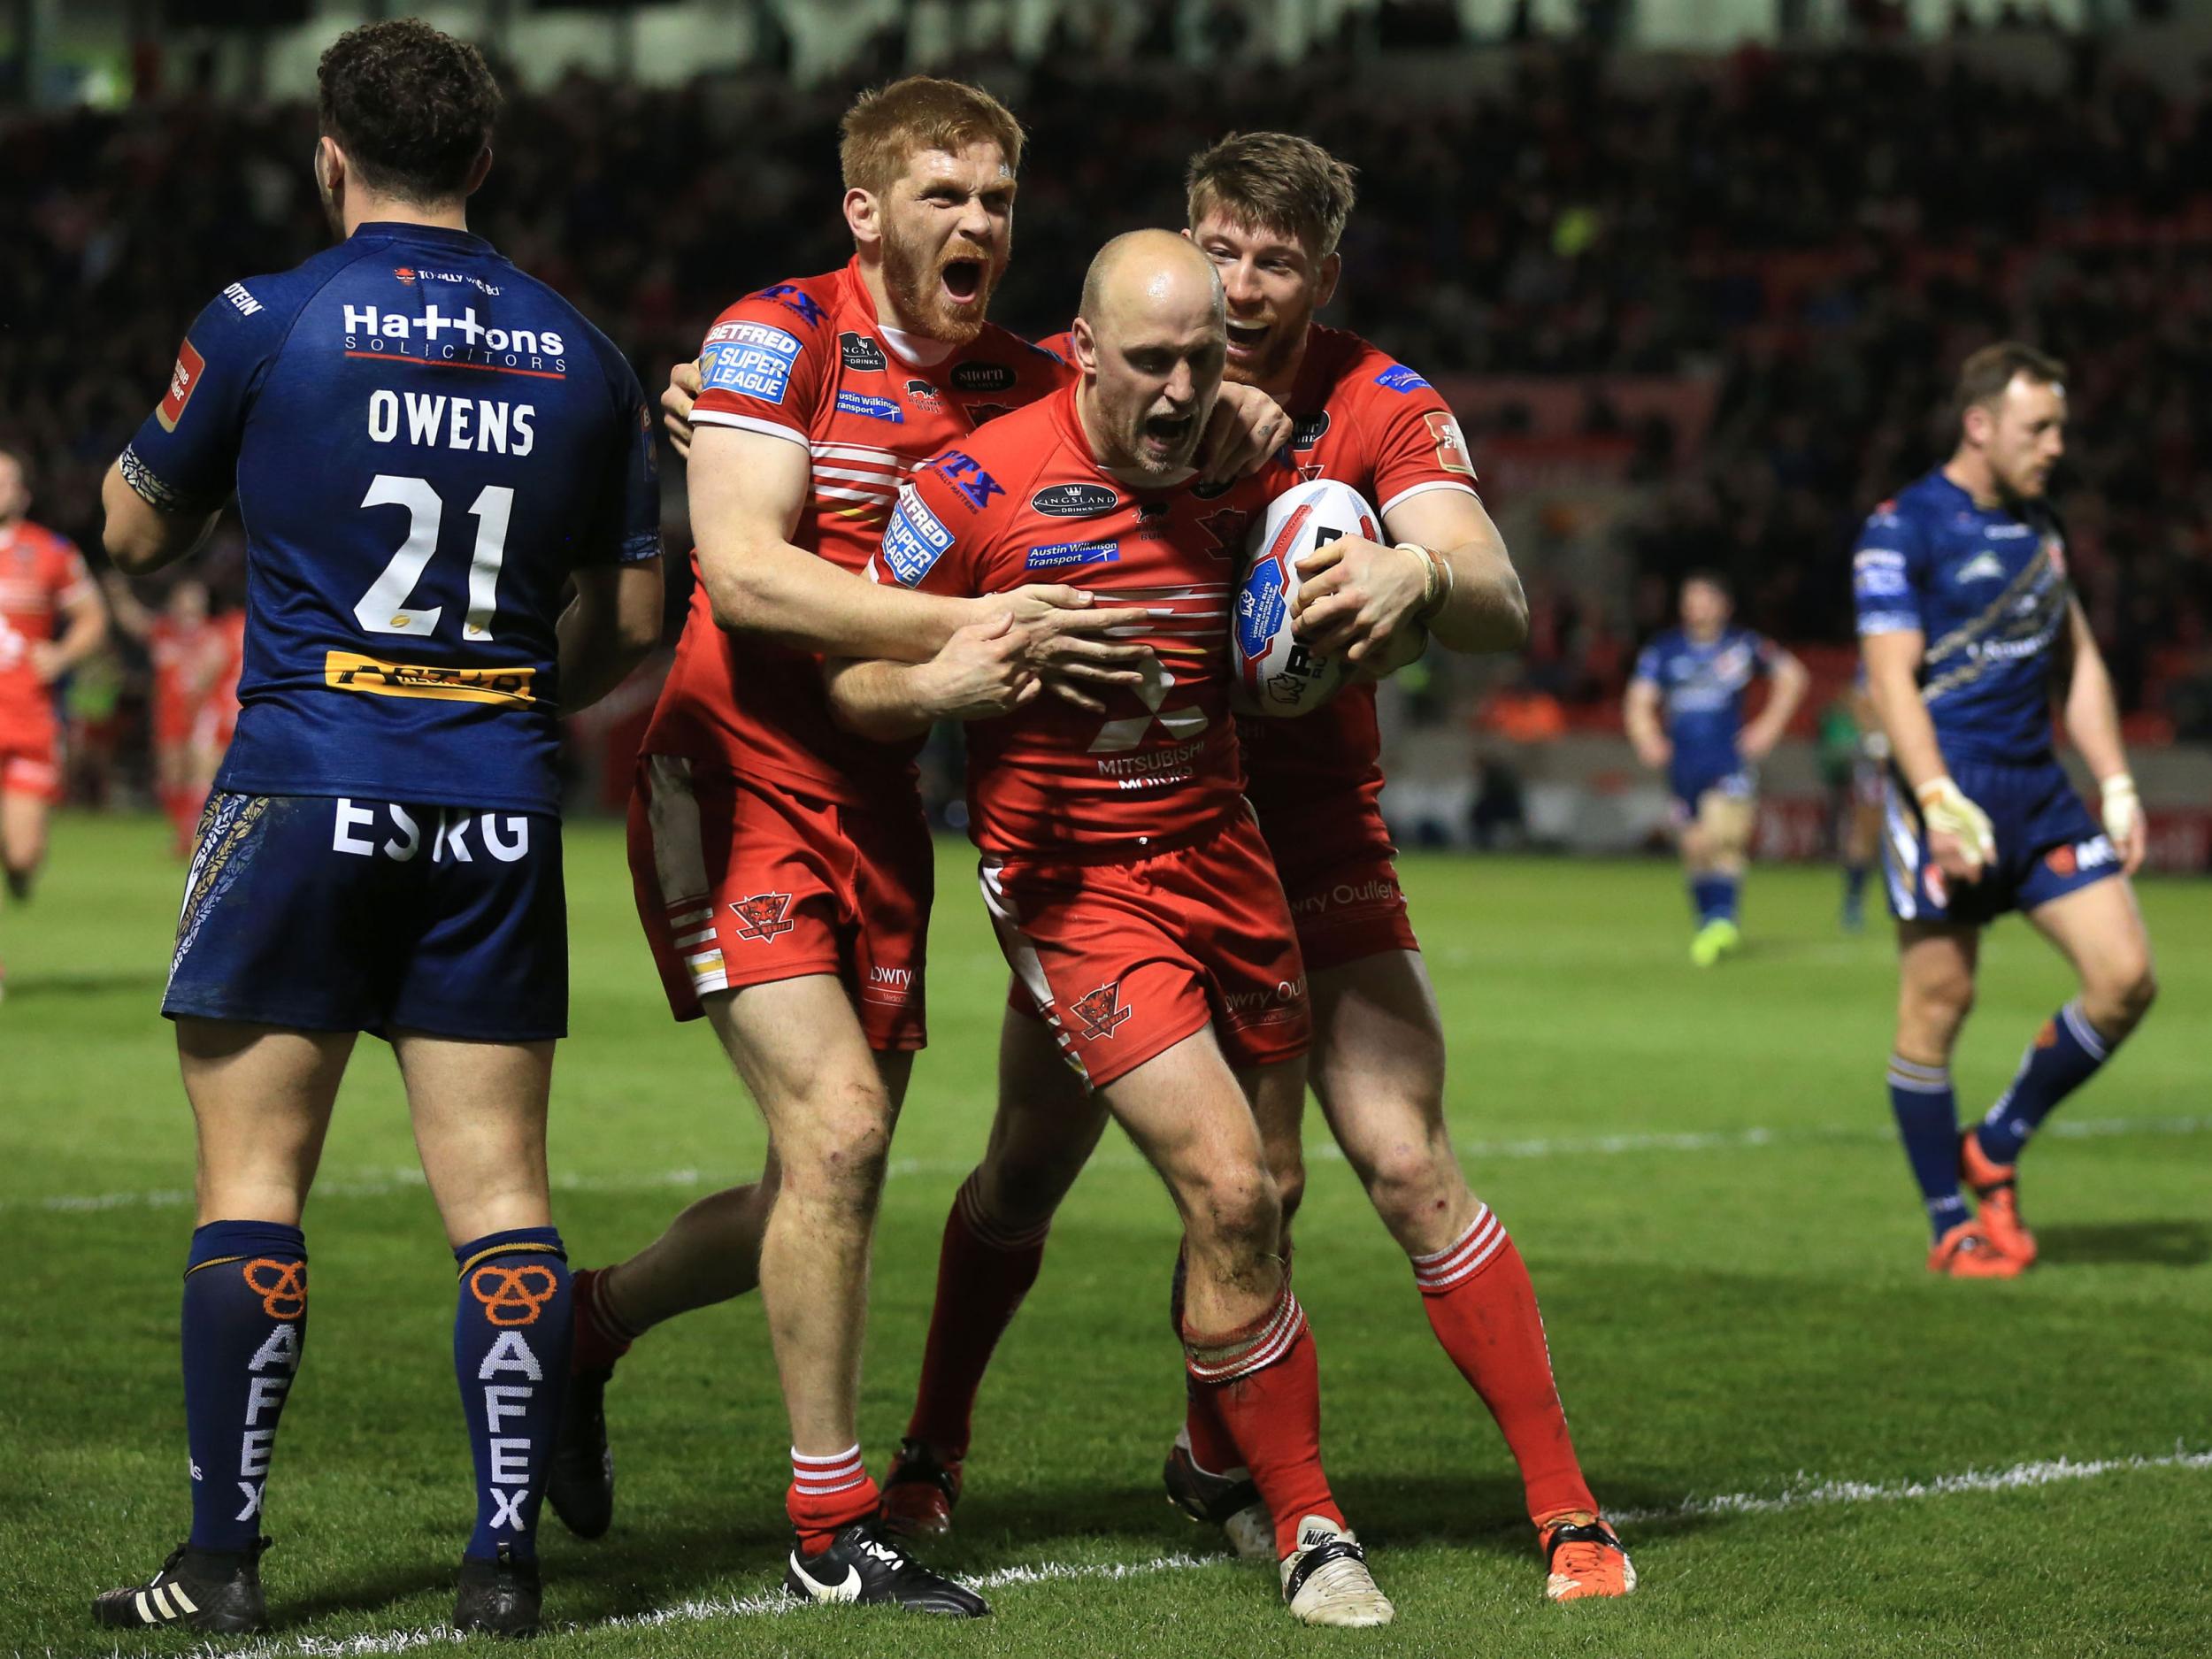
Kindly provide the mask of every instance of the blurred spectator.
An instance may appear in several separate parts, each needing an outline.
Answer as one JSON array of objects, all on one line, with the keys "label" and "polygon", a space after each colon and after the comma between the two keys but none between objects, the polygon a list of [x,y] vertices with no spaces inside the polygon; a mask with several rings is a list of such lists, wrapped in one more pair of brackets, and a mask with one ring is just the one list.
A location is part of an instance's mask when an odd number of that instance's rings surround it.
[{"label": "blurred spectator", "polygon": [[[1874,49],[1740,55],[1661,79],[1619,80],[1589,47],[1536,41],[1513,50],[1498,90],[1378,96],[1326,54],[1299,68],[1252,61],[1241,0],[1220,0],[1196,14],[1225,63],[1203,74],[1148,56],[1172,40],[1177,5],[1156,0],[1132,28],[1141,67],[1082,50],[988,73],[1032,127],[1015,260],[997,314],[1033,335],[1065,326],[1080,270],[1103,236],[1139,225],[1181,223],[1180,171],[1190,151],[1231,127],[1296,126],[1361,167],[1362,202],[1346,237],[1344,294],[1329,313],[1432,374],[1714,376],[1719,396],[1701,442],[1594,397],[1585,426],[1633,443],[1630,483],[1647,488],[1621,521],[1616,589],[1548,593],[1537,682],[1555,699],[1609,697],[1632,631],[1664,614],[1664,587],[1692,565],[1717,565],[1737,580],[1748,624],[1795,640],[1847,639],[1846,555],[1857,517],[1944,453],[1943,412],[1955,365],[1975,345],[2009,334],[2070,360],[2073,446],[2056,499],[2070,529],[2074,572],[2133,710],[2204,668],[2212,571],[2212,96],[2181,102],[2078,49],[2073,91],[2047,92],[1985,76],[1951,57]],[[327,236],[305,165],[314,125],[307,107],[219,107],[194,96],[159,107],[19,119],[0,129],[0,318],[37,321],[0,329],[0,441],[27,447],[46,480],[41,507],[58,530],[96,547],[98,477],[160,388],[192,311],[240,275],[288,267]],[[850,88],[810,90],[756,72],[649,90],[579,77],[545,96],[516,96],[473,223],[522,265],[551,280],[628,349],[651,387],[735,293],[845,259],[833,129]],[[1402,0],[1376,19],[1386,42],[1457,30],[1454,6]],[[1853,3],[1866,37],[1893,28],[1894,5]],[[1550,549],[1516,547],[1534,585]]]}]

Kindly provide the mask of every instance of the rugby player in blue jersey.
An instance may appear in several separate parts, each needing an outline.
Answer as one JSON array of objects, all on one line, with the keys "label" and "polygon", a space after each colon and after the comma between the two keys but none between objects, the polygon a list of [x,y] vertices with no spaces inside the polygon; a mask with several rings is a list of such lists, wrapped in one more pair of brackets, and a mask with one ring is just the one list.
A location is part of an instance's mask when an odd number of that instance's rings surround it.
[{"label": "rugby player in blue jersey", "polygon": [[359,1032],[386,1039],[397,1059],[425,1170],[459,1267],[453,1353],[475,1465],[476,1524],[463,1553],[455,1627],[526,1635],[540,1617],[534,1524],[570,1363],[570,1279],[549,1202],[544,1128],[554,1043],[566,1027],[567,964],[557,765],[557,719],[616,686],[658,635],[661,582],[652,424],[630,365],[572,307],[466,230],[465,203],[487,173],[499,91],[477,50],[409,19],[352,30],[322,57],[315,177],[341,242],[292,271],[233,282],[192,322],[165,396],[105,480],[106,549],[123,571],[142,575],[188,553],[234,490],[249,541],[249,609],[237,732],[202,820],[165,998],[198,1133],[197,1224],[185,1263],[181,1326],[193,1509],[190,1536],[150,1579],[96,1598],[100,1624],[238,1633],[266,1626],[257,1566],[272,1443],[302,1356],[310,1293],[302,1216],[337,1089]]},{"label": "rugby player in blue jersey", "polygon": [[[1672,797],[1672,815],[1696,919],[1691,957],[1700,966],[1709,966],[1740,943],[1739,896],[1754,826],[1757,767],[1778,741],[1805,693],[1808,673],[1793,656],[1755,632],[1732,626],[1732,599],[1724,577],[1700,571],[1684,580],[1679,601],[1681,626],[1654,638],[1640,655],[1625,698],[1624,726],[1640,759],[1647,767],[1667,772]],[[1743,717],[1745,691],[1760,674],[1772,678],[1771,692],[1759,716],[1747,726]]]},{"label": "rugby player in blue jersey", "polygon": [[[1884,856],[1890,903],[1898,921],[1902,990],[1888,1087],[1893,1110],[1932,1228],[1932,1271],[1959,1277],[2012,1277],[2034,1263],[2037,1245],[2020,1216],[2014,1173],[2022,1147],[2058,1103],[2095,1073],[2147,1011],[2156,991],[2148,939],[2128,879],[2144,859],[2145,830],[2107,668],[2068,577],[2063,535],[2046,497],[2050,472],[2062,454],[2067,409],[2062,365],[2028,346],[2002,342],[1967,358],[1956,393],[1961,436],[1952,458],[1879,506],[1866,521],[1853,559],[1857,620],[1871,699],[1891,746],[1894,768],[1886,808]],[[2017,909],[2070,960],[2082,987],[2030,1041],[2014,1080],[1980,1123],[1960,1134],[1948,1062],[1973,997],[1982,928]],[[2055,695],[2067,733],[2101,787],[2101,828],[2052,754]],[[1969,1213],[1961,1182],[1974,1188],[1980,1213]]]}]

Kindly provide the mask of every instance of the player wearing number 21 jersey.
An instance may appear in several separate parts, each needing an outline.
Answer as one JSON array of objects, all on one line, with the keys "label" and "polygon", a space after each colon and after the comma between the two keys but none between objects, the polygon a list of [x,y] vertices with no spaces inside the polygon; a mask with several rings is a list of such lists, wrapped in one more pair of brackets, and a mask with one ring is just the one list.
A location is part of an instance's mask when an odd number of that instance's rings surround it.
[{"label": "player wearing number 21 jersey", "polygon": [[[121,457],[123,476],[146,501],[169,508],[219,503],[235,484],[249,538],[249,609],[237,727],[204,828],[165,1011],[330,1029],[404,1025],[496,1041],[557,1037],[565,1025],[565,951],[559,878],[556,616],[572,568],[659,556],[652,442],[636,378],[615,348],[564,301],[465,230],[373,222],[292,272],[233,283],[190,326],[166,395]],[[203,928],[207,911],[240,882],[268,883],[275,872],[240,856],[303,813],[317,821],[300,841],[378,869],[504,871],[509,890],[488,914],[383,984],[371,956],[333,951],[334,941],[433,926],[365,881],[281,913],[281,939]]]},{"label": "player wearing number 21 jersey", "polygon": [[463,1552],[454,1628],[528,1635],[540,1617],[535,1523],[566,1379],[572,1325],[565,1250],[551,1219],[545,1130],[554,1043],[566,1026],[568,979],[557,762],[557,718],[618,684],[657,636],[661,596],[654,432],[628,364],[572,306],[466,230],[465,200],[488,171],[499,89],[476,49],[409,19],[346,33],[321,59],[315,180],[341,242],[291,271],[232,282],[192,322],[164,396],[103,483],[105,545],[121,570],[141,575],[187,554],[234,490],[248,542],[248,605],[235,734],[200,823],[165,996],[199,1135],[198,1214],[186,1270],[181,1336],[194,1517],[189,1539],[151,1578],[96,1598],[100,1623],[245,1634],[265,1626],[257,1567],[273,1440],[303,1353],[311,1285],[302,1217],[335,1091],[362,1031],[389,1041],[404,1082],[422,1162],[458,1267],[451,1349],[472,1453],[475,1521]]}]

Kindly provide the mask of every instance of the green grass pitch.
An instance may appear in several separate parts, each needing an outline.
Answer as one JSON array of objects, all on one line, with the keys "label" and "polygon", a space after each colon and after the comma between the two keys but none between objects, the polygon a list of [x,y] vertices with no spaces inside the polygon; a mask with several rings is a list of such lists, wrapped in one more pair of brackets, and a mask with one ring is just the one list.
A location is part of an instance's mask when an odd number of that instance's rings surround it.
[{"label": "green grass pitch", "polygon": [[[935,1558],[992,1587],[996,1617],[958,1628],[846,1609],[776,1613],[787,1436],[757,1300],[693,1316],[642,1341],[609,1396],[622,1486],[616,1531],[586,1547],[544,1517],[550,1648],[583,1655],[1544,1655],[2201,1654],[2212,1647],[2212,885],[2145,883],[2165,995],[2146,1030],[2057,1120],[2024,1166],[2047,1264],[2010,1285],[1936,1282],[1881,1085],[1894,985],[1884,934],[1839,935],[1831,872],[1755,871],[1744,956],[1708,973],[1691,969],[1680,881],[1666,865],[1410,857],[1404,873],[1452,1034],[1451,1117],[1476,1186],[1513,1228],[1536,1277],[1571,1419],[1594,1489],[1624,1522],[1644,1584],[1627,1604],[1547,1605],[1512,1468],[1489,1421],[1432,1340],[1408,1272],[1341,1162],[1317,1157],[1301,1228],[1300,1287],[1320,1342],[1329,1468],[1402,1616],[1384,1632],[1312,1632],[1290,1623],[1268,1573],[1236,1566],[1163,1502],[1156,1477],[1182,1392],[1164,1309],[1175,1234],[1168,1201],[1117,1137],[1076,1190],[983,1396],[959,1537]],[[0,915],[10,989],[0,1013],[0,1653],[113,1652],[87,1618],[92,1592],[149,1571],[181,1534],[188,1511],[175,1324],[191,1171],[190,1130],[157,1001],[180,876],[153,820],[67,818],[36,903]],[[452,1272],[386,1054],[361,1045],[308,1216],[318,1311],[269,1489],[271,1653],[398,1653],[441,1624],[472,1509],[465,1436],[449,1367]],[[553,1145],[560,1223],[580,1263],[628,1252],[693,1194],[756,1169],[764,1136],[703,1030],[670,1025],[634,917],[617,830],[592,823],[570,833],[575,1018],[557,1069]],[[966,849],[945,847],[931,995],[935,1042],[918,1069],[881,1220],[862,1429],[872,1467],[895,1446],[918,1365],[944,1210],[984,1137],[1004,973],[973,895]],[[2070,981],[2049,950],[2017,921],[1995,933],[1958,1070],[1966,1110],[1985,1108]],[[187,1649],[168,1637],[127,1640],[125,1651]]]}]

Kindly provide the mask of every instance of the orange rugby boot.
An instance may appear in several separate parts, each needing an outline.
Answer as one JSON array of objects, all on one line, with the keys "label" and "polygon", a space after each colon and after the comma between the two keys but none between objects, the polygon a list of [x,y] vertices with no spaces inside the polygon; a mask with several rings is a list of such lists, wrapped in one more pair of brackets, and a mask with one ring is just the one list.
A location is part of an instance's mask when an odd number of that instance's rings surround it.
[{"label": "orange rugby boot", "polygon": [[1636,1590],[1637,1572],[1617,1535],[1610,1526],[1588,1512],[1576,1511],[1555,1517],[1539,1525],[1540,1545],[1547,1562],[1546,1598],[1556,1601],[1594,1597],[1622,1597]]},{"label": "orange rugby boot", "polygon": [[1960,1176],[1976,1194],[1979,1208],[1979,1224],[1992,1245],[2027,1267],[2037,1259],[2037,1243],[2020,1214],[2016,1188],[2016,1164],[1994,1164],[1980,1148],[1975,1130],[1970,1126],[1962,1133],[1960,1144]]},{"label": "orange rugby boot", "polygon": [[1927,1263],[1931,1272],[1959,1278],[2014,1278],[2024,1271],[2025,1263],[1997,1248],[1978,1220],[1970,1219],[1950,1228],[1932,1248]]}]

